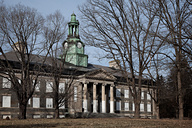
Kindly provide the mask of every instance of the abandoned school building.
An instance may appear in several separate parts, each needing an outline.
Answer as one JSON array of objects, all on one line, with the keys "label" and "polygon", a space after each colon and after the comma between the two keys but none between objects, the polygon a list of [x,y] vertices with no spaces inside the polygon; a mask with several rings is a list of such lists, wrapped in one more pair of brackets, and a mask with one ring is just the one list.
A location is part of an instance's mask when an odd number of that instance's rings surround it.
[{"label": "abandoned school building", "polygon": [[[68,67],[69,70],[73,69],[77,70],[75,82],[73,89],[74,93],[71,97],[72,102],[68,106],[64,105],[60,108],[60,117],[65,117],[66,109],[68,110],[68,113],[80,112],[99,113],[108,113],[121,114],[119,115],[134,117],[134,102],[128,87],[127,87],[123,81],[121,81],[122,76],[115,61],[109,62],[109,67],[99,65],[89,64],[88,61],[88,55],[84,54],[84,45],[79,36],[79,23],[76,19],[76,14],[71,14],[71,20],[68,24],[68,37],[66,41],[64,41],[63,46],[64,49],[70,47],[67,54],[66,58],[66,62],[70,63]],[[30,98],[28,102],[27,113],[27,118],[53,118],[55,109],[54,108],[54,97],[51,97],[50,92],[51,94],[53,90],[50,85],[54,85],[53,78],[47,75],[43,75],[38,78],[38,85],[35,90],[34,95]],[[18,105],[19,105],[15,93],[10,90],[11,86],[11,82],[1,76],[0,81],[0,118],[6,118],[7,116],[10,118],[17,118],[19,110]],[[154,114],[154,103],[148,92],[147,84],[146,86],[144,82],[142,88],[140,110],[140,116],[145,117],[151,118]],[[14,51],[6,53],[7,58],[11,61],[17,61]],[[60,79],[60,88],[64,88],[66,80],[65,75]],[[37,54],[33,56],[38,58]],[[50,62],[47,59],[46,63]],[[0,57],[2,60],[2,55]],[[153,91],[153,89],[150,90]]]}]

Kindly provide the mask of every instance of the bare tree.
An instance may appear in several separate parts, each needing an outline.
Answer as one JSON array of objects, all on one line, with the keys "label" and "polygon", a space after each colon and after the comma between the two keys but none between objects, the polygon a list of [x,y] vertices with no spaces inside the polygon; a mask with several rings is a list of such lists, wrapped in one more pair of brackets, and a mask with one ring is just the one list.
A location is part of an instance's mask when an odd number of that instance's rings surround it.
[{"label": "bare tree", "polygon": [[[142,83],[143,73],[149,65],[151,59],[157,52],[163,43],[164,42],[155,42],[157,38],[153,35],[150,35],[150,31],[152,30],[157,33],[158,32],[159,22],[154,20],[156,14],[149,11],[145,11],[139,6],[139,2],[137,0],[133,1],[129,0],[109,0],[105,1],[99,0],[88,0],[86,5],[79,8],[82,13],[85,21],[84,29],[83,33],[85,42],[92,46],[98,47],[106,52],[106,58],[115,60],[119,66],[123,76],[126,80],[129,88],[134,99],[135,107],[135,118],[139,118],[140,116],[141,89]],[[156,22],[156,27],[151,25]],[[138,79],[138,82],[135,80]],[[117,62],[120,61],[120,63]]]},{"label": "bare tree", "polygon": [[165,1],[157,0],[153,0],[154,6],[148,6],[147,10],[152,10],[150,11],[158,12],[156,18],[160,19],[161,21],[161,30],[157,35],[161,40],[166,41],[169,45],[171,47],[174,49],[174,53],[171,55],[166,55],[166,57],[169,57],[172,62],[173,63],[174,63],[177,68],[178,91],[179,107],[179,119],[183,119],[183,95],[182,91],[181,74],[182,69],[181,67],[181,63],[183,51],[187,53],[187,54],[191,54],[191,42],[188,40],[191,40],[191,33],[186,26],[189,26],[190,29],[190,23],[192,16],[191,6],[192,6],[190,2],[185,0],[163,0]]},{"label": "bare tree", "polygon": [[[45,69],[49,71],[51,76],[52,76],[54,81],[53,90],[54,103],[55,111],[55,118],[59,118],[59,108],[63,106],[67,107],[68,103],[68,102],[72,102],[70,100],[74,93],[73,86],[76,83],[74,82],[76,70],[70,70],[69,67],[69,63],[66,63],[66,61],[67,49],[63,50],[63,44],[64,40],[63,40],[66,35],[65,33],[66,31],[66,23],[63,16],[62,15],[59,11],[57,11],[53,14],[48,15],[46,21],[46,26],[44,29],[44,35],[45,39],[48,44],[53,44],[53,48],[52,46],[49,53],[49,57],[47,59],[51,63]],[[61,82],[61,79],[65,79],[66,80]],[[49,47],[45,49],[49,49]]]},{"label": "bare tree", "polygon": [[34,56],[33,53],[39,54],[42,51],[38,51],[37,44],[39,48],[41,45],[37,42],[41,33],[42,28],[44,24],[44,20],[42,16],[35,10],[26,6],[18,5],[11,7],[7,8],[2,4],[0,7],[0,32],[1,38],[0,49],[1,57],[0,55],[1,72],[1,76],[5,77],[12,82],[12,90],[17,94],[17,98],[19,103],[19,119],[26,119],[26,113],[28,100],[32,97],[37,83],[37,80],[40,74],[41,68],[45,61],[47,54],[43,59],[39,56]]}]

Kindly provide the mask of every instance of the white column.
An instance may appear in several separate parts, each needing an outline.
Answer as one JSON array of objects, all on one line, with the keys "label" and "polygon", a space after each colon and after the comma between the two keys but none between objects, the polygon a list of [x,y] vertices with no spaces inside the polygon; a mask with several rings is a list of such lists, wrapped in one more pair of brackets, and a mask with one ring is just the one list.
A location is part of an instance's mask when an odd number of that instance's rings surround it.
[{"label": "white column", "polygon": [[93,86],[93,113],[97,113],[97,102],[96,95],[97,91],[96,93],[96,87],[97,83],[94,83]]},{"label": "white column", "polygon": [[89,112],[86,110],[88,110],[87,106],[88,108],[87,103],[87,83],[84,83],[83,94],[84,92],[83,96],[84,100],[83,98],[83,104],[84,112]]},{"label": "white column", "polygon": [[102,113],[106,113],[106,104],[105,91],[105,84],[102,84]]},{"label": "white column", "polygon": [[110,88],[110,113],[114,113],[114,98],[113,89],[114,85],[111,85]]}]

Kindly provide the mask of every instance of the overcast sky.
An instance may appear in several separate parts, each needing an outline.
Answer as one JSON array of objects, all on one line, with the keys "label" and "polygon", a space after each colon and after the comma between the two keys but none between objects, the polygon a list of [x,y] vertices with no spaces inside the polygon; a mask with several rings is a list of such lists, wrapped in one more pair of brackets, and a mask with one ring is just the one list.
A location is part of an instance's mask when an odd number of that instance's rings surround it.
[{"label": "overcast sky", "polygon": [[[85,3],[87,1],[85,0],[4,0],[4,4],[8,6],[11,6],[16,4],[20,4],[34,8],[43,15],[45,16],[49,14],[53,13],[57,10],[58,10],[62,13],[66,20],[66,21],[70,21],[70,17],[73,12],[76,14],[77,18],[80,22],[81,25],[82,23],[78,16],[80,16],[81,15],[79,9],[78,11],[78,6],[79,6]],[[99,62],[97,58],[98,49],[95,48],[85,47],[85,51],[87,55],[88,53],[89,58],[88,63],[98,64],[99,65],[108,66],[108,60],[104,60],[104,59]]]}]

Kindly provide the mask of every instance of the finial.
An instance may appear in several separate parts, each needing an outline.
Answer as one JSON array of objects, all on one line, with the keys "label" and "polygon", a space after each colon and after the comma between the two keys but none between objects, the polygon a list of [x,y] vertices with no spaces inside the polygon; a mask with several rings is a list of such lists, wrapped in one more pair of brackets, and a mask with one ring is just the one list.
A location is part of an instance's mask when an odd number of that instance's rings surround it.
[{"label": "finial", "polygon": [[71,22],[76,22],[76,16],[73,11],[73,14],[71,16]]}]

